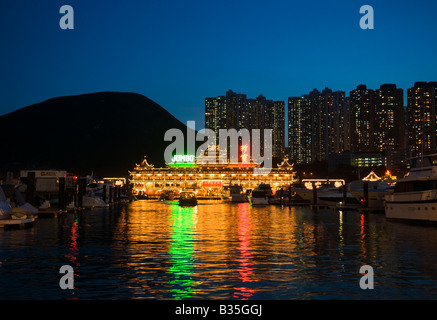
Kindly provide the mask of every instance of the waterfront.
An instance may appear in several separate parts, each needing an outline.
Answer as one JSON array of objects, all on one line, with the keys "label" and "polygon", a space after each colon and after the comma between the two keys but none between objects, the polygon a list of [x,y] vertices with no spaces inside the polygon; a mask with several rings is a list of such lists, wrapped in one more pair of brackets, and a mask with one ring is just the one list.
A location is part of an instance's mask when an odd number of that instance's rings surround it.
[{"label": "waterfront", "polygon": [[[437,245],[437,227],[416,225],[387,221],[383,214],[362,214],[354,211],[346,212],[282,206],[252,207],[247,203],[229,204],[218,201],[201,201],[197,207],[179,207],[176,201],[166,203],[149,200],[117,205],[104,209],[65,214],[56,219],[38,219],[31,229],[0,231],[0,299],[259,299],[437,299],[437,257],[435,253]],[[75,273],[75,290],[61,290],[59,268],[67,264],[73,266]],[[374,290],[361,290],[359,284],[361,265],[371,265],[374,269]]]}]

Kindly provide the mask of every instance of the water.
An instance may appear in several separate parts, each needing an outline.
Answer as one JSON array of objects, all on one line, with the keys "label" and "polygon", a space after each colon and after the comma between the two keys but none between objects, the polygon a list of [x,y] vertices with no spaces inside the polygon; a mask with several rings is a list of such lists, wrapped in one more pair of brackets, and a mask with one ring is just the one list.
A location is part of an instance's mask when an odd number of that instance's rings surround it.
[{"label": "water", "polygon": [[[57,219],[38,219],[33,227],[28,229],[0,231],[0,299],[227,299],[437,299],[437,227],[423,226],[387,221],[382,214],[363,215],[357,212],[313,211],[308,208],[268,207],[252,207],[248,204],[227,204],[214,201],[206,201],[193,208],[181,208],[174,202],[137,201],[133,203],[110,208],[65,215]],[[374,271],[374,290],[362,290],[359,285],[360,275],[359,270],[362,265],[371,265]],[[58,286],[62,275],[58,272],[63,264],[74,267],[74,290],[63,290]]]}]

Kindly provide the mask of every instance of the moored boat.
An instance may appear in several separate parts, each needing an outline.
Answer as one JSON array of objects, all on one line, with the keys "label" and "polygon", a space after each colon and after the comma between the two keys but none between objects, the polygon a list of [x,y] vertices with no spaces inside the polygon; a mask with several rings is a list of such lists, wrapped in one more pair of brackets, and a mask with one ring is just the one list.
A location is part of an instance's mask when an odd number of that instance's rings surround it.
[{"label": "moored boat", "polygon": [[364,185],[365,181],[361,180],[357,180],[351,182],[348,187],[351,194],[364,206],[366,200],[367,202],[366,206],[371,209],[384,210],[385,202],[385,195],[393,192],[392,183],[382,180],[376,181],[371,181],[367,182],[367,199],[365,199],[365,194]]},{"label": "moored boat", "polygon": [[244,202],[248,202],[247,194],[243,192],[243,187],[239,185],[232,185],[234,186],[230,186],[230,194],[231,202],[240,203]]},{"label": "moored boat", "polygon": [[252,192],[250,196],[250,203],[253,205],[268,205],[269,203],[269,196],[268,191],[264,188],[256,187]]},{"label": "moored boat", "polygon": [[195,206],[198,204],[195,192],[191,191],[182,191],[180,194],[179,201],[179,205],[182,206]]},{"label": "moored boat", "polygon": [[398,219],[414,221],[433,222],[437,222],[437,154],[428,155],[409,159],[410,165],[410,171],[406,174],[404,178],[397,180],[394,191],[395,192],[385,195],[385,214],[388,219]]},{"label": "moored boat", "polygon": [[174,192],[171,190],[166,190],[162,192],[159,199],[161,201],[169,201],[174,200],[175,196]]}]

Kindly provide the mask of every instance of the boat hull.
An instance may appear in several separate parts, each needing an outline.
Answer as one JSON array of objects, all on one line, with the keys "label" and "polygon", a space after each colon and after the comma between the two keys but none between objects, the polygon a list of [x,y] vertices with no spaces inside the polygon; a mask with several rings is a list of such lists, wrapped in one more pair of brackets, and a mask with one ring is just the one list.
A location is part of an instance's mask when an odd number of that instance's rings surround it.
[{"label": "boat hull", "polygon": [[198,204],[197,201],[198,200],[179,200],[178,204],[180,205],[178,206],[196,206]]},{"label": "boat hull", "polygon": [[231,195],[231,202],[240,203],[244,202],[248,202],[247,196],[244,194],[238,194],[234,195]]},{"label": "boat hull", "polygon": [[437,222],[437,190],[428,190],[430,191],[416,192],[412,192],[400,194],[392,194],[385,197],[386,201],[385,208],[386,217],[389,219],[400,219],[405,220],[426,221]]},{"label": "boat hull", "polygon": [[268,198],[253,198],[252,196],[251,200],[251,204],[254,205],[268,205],[269,203],[269,202]]},{"label": "boat hull", "polygon": [[[371,208],[377,208],[384,209],[385,203],[385,198],[384,200],[385,195],[389,193],[390,192],[382,191],[369,191],[368,194],[368,207]],[[364,199],[364,191],[351,191],[350,193],[354,196],[357,201],[361,202],[361,199]]]},{"label": "boat hull", "polygon": [[400,203],[386,203],[385,214],[386,212],[386,218],[391,219],[411,220],[416,221],[422,221],[437,222],[437,200],[436,202]]}]

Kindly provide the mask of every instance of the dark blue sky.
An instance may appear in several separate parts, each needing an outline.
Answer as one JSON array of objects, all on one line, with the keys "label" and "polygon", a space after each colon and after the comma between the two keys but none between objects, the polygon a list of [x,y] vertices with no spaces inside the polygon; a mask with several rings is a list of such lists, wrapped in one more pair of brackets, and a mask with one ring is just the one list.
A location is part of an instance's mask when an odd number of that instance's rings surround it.
[{"label": "dark blue sky", "polygon": [[[200,122],[197,128],[203,127],[204,97],[224,95],[228,88],[255,98],[260,93],[270,99],[286,100],[288,96],[305,94],[314,88],[321,90],[326,86],[334,90],[348,91],[363,83],[374,89],[383,83],[394,83],[405,90],[413,85],[415,81],[437,81],[437,18],[437,0],[401,1],[397,0],[261,1],[206,1],[93,1],[64,0],[41,1],[1,0],[0,5],[1,72],[0,95],[0,115],[52,97],[103,91],[137,92],[150,98],[165,108],[182,121],[195,120]],[[59,9],[64,3],[74,7],[75,30],[61,30],[59,26]],[[364,4],[373,5],[375,16],[375,30],[363,30],[359,28],[360,8]]]}]

